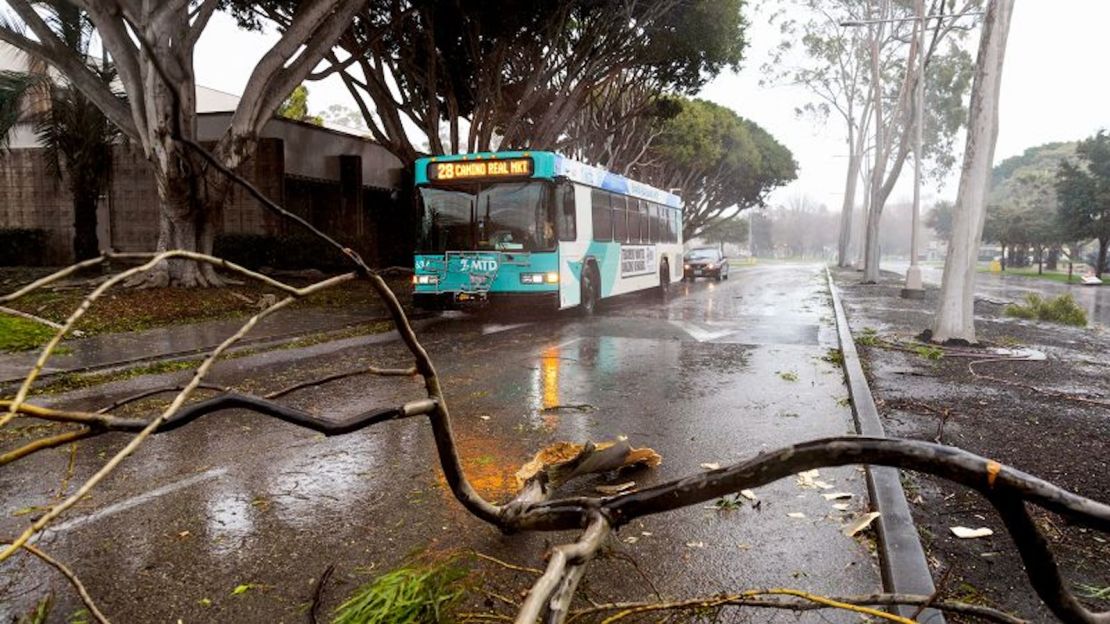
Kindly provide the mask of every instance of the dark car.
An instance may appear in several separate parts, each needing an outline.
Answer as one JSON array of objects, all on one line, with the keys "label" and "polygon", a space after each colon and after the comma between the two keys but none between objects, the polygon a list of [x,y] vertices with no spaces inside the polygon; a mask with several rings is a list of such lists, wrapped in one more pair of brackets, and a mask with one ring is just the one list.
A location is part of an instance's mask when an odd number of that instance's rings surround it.
[{"label": "dark car", "polygon": [[727,258],[716,248],[698,248],[687,252],[684,257],[684,279],[693,280],[699,277],[712,277],[719,281],[723,279],[728,279],[729,267]]}]

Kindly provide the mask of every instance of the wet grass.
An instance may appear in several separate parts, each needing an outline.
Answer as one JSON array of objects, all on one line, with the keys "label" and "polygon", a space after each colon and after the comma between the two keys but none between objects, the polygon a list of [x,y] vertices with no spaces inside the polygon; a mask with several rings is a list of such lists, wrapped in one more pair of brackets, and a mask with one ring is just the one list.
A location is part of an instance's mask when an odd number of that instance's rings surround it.
[{"label": "wet grass", "polygon": [[14,352],[31,350],[43,345],[54,335],[55,331],[45,325],[14,316],[0,315],[0,352]]},{"label": "wet grass", "polygon": [[1053,298],[1044,298],[1032,293],[1025,296],[1025,304],[1009,304],[1004,310],[1004,315],[1008,317],[1030,320],[1036,320],[1074,326],[1087,326],[1087,316],[1085,310],[1078,305],[1070,294],[1066,294]]},{"label": "wet grass", "polygon": [[[207,321],[248,317],[260,310],[260,304],[284,296],[279,291],[253,282],[213,289],[205,288],[113,289],[96,302],[79,322],[77,328],[89,335],[139,331],[160,327],[183,325]],[[34,314],[55,322],[63,322],[93,288],[89,287],[68,287],[35,291],[7,305],[15,309]],[[293,308],[366,308],[380,305],[379,300],[366,283],[357,281],[338,285],[312,295],[294,304]],[[0,293],[9,293],[38,274],[21,275],[0,280]],[[407,304],[411,290],[405,278],[391,278],[387,281],[402,302]],[[294,281],[296,286],[308,285],[306,280]]]},{"label": "wet grass", "polygon": [[390,624],[394,623],[433,624],[451,621],[450,610],[463,597],[465,590],[464,581],[469,575],[469,570],[461,564],[458,558],[452,557],[445,560],[433,562],[417,562],[405,565],[379,576],[356,590],[351,596],[336,609],[332,624]]},{"label": "wet grass", "polygon": [[[1039,274],[1036,267],[1028,267],[1026,268],[1008,268],[1004,271],[993,274],[1004,276],[1014,276],[1018,277],[1036,279],[1066,284],[1079,284],[1081,280],[1081,272],[1074,272],[1070,280],[1066,271],[1054,271],[1046,270]],[[988,268],[980,267],[977,272],[986,273],[991,273]]]}]

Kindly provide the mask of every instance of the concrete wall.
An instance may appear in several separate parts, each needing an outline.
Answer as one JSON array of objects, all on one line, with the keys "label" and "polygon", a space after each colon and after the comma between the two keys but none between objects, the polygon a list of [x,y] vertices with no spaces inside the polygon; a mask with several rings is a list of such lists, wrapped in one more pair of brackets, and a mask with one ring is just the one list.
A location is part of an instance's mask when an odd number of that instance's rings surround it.
[{"label": "concrete wall", "polygon": [[[285,146],[285,168],[286,174],[325,180],[340,181],[339,156],[347,155],[360,156],[362,164],[362,183],[367,186],[394,189],[399,188],[403,163],[384,148],[371,140],[302,122],[274,118],[263,130],[262,137],[281,139]],[[198,137],[203,141],[216,141],[226,130],[230,122],[231,113],[198,114]]]}]

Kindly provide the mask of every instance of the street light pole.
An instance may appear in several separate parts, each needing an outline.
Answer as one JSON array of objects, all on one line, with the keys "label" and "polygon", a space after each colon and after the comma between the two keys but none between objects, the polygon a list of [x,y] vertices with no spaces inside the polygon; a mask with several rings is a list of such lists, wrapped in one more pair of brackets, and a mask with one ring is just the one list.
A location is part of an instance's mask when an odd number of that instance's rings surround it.
[{"label": "street light pole", "polygon": [[920,207],[922,178],[923,134],[924,110],[925,53],[925,28],[926,24],[924,0],[915,0],[915,7],[918,18],[918,78],[915,85],[914,98],[915,102],[913,151],[914,155],[914,183],[911,225],[910,265],[907,271],[905,285],[901,292],[903,298],[924,299],[924,292],[920,268],[918,264],[920,239],[919,234]]}]

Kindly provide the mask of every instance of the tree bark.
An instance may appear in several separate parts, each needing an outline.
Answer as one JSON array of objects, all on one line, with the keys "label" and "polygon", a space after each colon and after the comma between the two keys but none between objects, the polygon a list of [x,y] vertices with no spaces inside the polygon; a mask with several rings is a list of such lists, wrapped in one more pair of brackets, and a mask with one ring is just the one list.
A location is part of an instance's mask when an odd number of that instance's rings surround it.
[{"label": "tree bark", "polygon": [[1097,264],[1095,271],[1096,276],[1101,279],[1107,262],[1108,248],[1110,248],[1110,239],[1100,238],[1099,241],[1099,249],[1097,257]]},{"label": "tree bark", "polygon": [[856,189],[859,172],[861,156],[856,153],[854,142],[850,137],[850,148],[849,161],[840,221],[840,227],[838,245],[838,266],[843,268],[850,265],[850,246],[852,234],[852,228]]},{"label": "tree bark", "polygon": [[74,216],[74,234],[73,245],[75,260],[79,261],[99,256],[99,248],[97,234],[97,211],[98,197],[97,193],[82,192],[74,188],[73,200]]},{"label": "tree bark", "polygon": [[953,218],[953,226],[943,275],[940,300],[935,319],[932,338],[934,342],[962,341],[977,343],[974,322],[974,292],[977,258],[985,217],[987,196],[998,130],[998,102],[1006,44],[1014,0],[989,0],[982,29],[970,102],[968,130],[962,171]]}]

